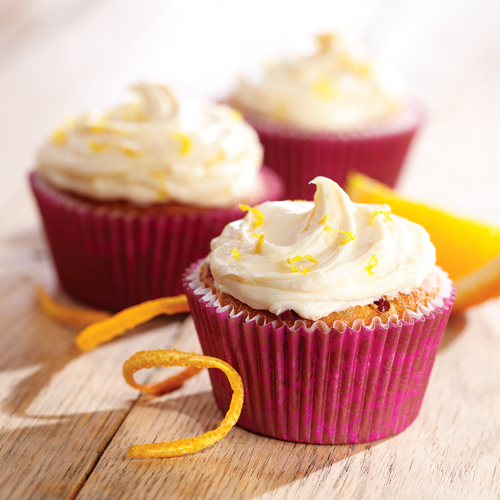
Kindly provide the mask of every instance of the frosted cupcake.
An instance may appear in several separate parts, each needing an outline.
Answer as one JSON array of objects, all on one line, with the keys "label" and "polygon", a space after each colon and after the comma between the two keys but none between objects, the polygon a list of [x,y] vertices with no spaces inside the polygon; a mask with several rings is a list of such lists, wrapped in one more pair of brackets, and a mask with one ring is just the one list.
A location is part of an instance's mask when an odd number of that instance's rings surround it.
[{"label": "frosted cupcake", "polygon": [[307,181],[317,175],[326,175],[343,186],[349,169],[359,171],[391,186],[395,183],[412,139],[421,121],[421,111],[409,98],[397,76],[367,56],[363,50],[352,42],[333,34],[317,36],[317,51],[311,55],[279,61],[242,78],[230,102],[244,112],[246,119],[256,128],[265,151],[265,163],[279,173],[284,179],[287,197],[312,199],[314,191]]},{"label": "frosted cupcake", "polygon": [[[319,176],[313,182],[317,189],[313,202],[288,201],[263,203],[243,219],[229,224],[212,243],[212,251],[207,259],[192,266],[185,278],[184,284],[204,354],[226,360],[241,374],[245,388],[245,401],[239,424],[255,432],[290,441],[329,444],[368,442],[391,436],[404,430],[417,416],[455,294],[452,283],[441,269],[435,266],[435,249],[422,227],[390,213],[389,206],[354,204],[335,182]],[[216,373],[211,374],[215,397],[220,409],[226,411],[232,394],[227,382]]]},{"label": "frosted cupcake", "polygon": [[66,124],[52,134],[51,140],[43,146],[38,156],[38,169],[30,175],[30,181],[37,200],[55,265],[62,287],[75,298],[90,305],[110,309],[120,309],[146,300],[180,293],[182,271],[192,262],[208,253],[210,240],[220,232],[226,224],[242,216],[238,203],[251,205],[269,199],[278,199],[281,194],[281,184],[275,173],[262,167],[262,149],[255,131],[241,119],[241,115],[227,106],[181,101],[162,85],[142,84],[134,88],[140,99],[104,112],[92,112]]}]

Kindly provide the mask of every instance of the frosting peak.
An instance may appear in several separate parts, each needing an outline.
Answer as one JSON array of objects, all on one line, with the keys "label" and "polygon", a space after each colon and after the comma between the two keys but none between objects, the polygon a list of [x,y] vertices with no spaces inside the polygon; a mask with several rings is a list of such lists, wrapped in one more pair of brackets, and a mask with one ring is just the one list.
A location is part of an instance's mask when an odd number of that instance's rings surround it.
[{"label": "frosting peak", "polygon": [[138,204],[173,202],[210,207],[228,206],[253,197],[261,188],[258,174],[261,166],[262,149],[254,130],[241,119],[237,112],[224,105],[188,102],[178,99],[166,86],[143,83],[132,88],[139,94],[139,100],[123,104],[108,111],[91,112],[74,121],[69,122],[53,133],[51,141],[42,148],[39,154],[40,169],[49,181],[56,186],[91,198],[103,200],[125,200]]},{"label": "frosting peak", "polygon": [[328,33],[317,36],[317,50],[314,54],[280,61],[242,79],[234,97],[235,103],[244,109],[278,121],[310,130],[329,131],[345,131],[367,126],[393,118],[401,114],[407,97],[398,78],[366,55],[363,49],[352,41],[333,33]]},{"label": "frosting peak", "polygon": [[228,225],[219,237],[213,240],[210,258],[211,271],[220,290],[231,295],[254,309],[268,310],[278,315],[289,309],[298,313],[302,318],[316,320],[352,306],[369,304],[383,295],[394,296],[420,287],[435,265],[435,250],[426,231],[421,226],[390,213],[390,207],[353,203],[342,189],[334,182],[324,177],[318,177],[312,181],[317,187],[314,202],[298,201],[266,202],[255,208],[262,216],[261,221],[251,211],[242,219]]}]

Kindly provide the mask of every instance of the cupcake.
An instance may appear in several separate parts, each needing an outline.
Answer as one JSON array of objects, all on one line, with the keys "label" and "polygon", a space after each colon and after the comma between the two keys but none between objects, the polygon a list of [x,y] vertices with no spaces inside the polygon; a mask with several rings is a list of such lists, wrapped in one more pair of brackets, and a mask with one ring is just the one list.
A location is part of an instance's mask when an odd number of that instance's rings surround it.
[{"label": "cupcake", "polygon": [[280,199],[282,187],[276,173],[262,167],[262,149],[255,131],[243,121],[240,113],[224,105],[208,104],[178,100],[164,85],[142,84],[135,87],[139,99],[104,112],[91,112],[62,126],[41,149],[38,156],[38,169],[30,174],[30,182],[37,201],[55,266],[62,287],[77,300],[96,307],[118,310],[145,300],[182,293],[182,272],[190,263],[208,254],[210,241],[230,222],[243,216],[238,204],[244,209],[266,199]]},{"label": "cupcake", "polygon": [[279,173],[285,182],[286,196],[295,199],[299,198],[312,199],[315,190],[307,183],[313,176],[324,175],[344,186],[349,170],[359,171],[390,186],[394,186],[411,142],[421,122],[421,110],[408,96],[398,77],[387,68],[367,57],[363,50],[351,41],[333,34],[317,36],[317,51],[310,55],[280,61],[255,71],[242,78],[230,101],[232,105],[242,111],[246,119],[257,131],[264,148],[264,163]]},{"label": "cupcake", "polygon": [[[325,444],[342,444],[374,441],[397,434],[410,425],[417,416],[455,295],[454,288],[446,274],[435,265],[435,249],[422,226],[392,214],[389,207],[353,203],[336,183],[320,176],[312,182],[316,187],[314,202],[300,201],[266,202],[240,220],[227,225],[221,235],[213,240],[208,258],[192,265],[185,275],[184,285],[204,354],[223,359],[233,366],[243,378],[245,397],[239,424],[252,431],[288,441]],[[210,372],[216,402],[222,411],[227,411],[231,395],[230,387],[223,376]]]}]

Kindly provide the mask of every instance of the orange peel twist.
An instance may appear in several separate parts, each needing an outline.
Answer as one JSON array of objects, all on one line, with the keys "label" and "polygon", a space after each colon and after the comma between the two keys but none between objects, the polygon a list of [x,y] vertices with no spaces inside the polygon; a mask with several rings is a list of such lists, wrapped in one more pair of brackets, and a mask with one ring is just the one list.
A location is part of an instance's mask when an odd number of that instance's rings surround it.
[{"label": "orange peel twist", "polygon": [[110,317],[110,313],[104,311],[63,305],[57,302],[52,298],[49,295],[41,285],[36,285],[35,290],[38,297],[39,303],[44,312],[50,317],[63,324],[74,326],[85,326],[93,323],[100,322]]},{"label": "orange peel twist", "polygon": [[186,295],[182,294],[174,297],[170,297],[147,301],[135,306],[130,307],[103,321],[90,325],[79,333],[75,341],[79,349],[83,351],[91,350],[121,335],[126,331],[148,321],[157,316],[163,314],[170,315],[189,312],[190,310]]},{"label": "orange peel twist", "polygon": [[[175,350],[157,350],[153,351],[141,351],[135,354],[123,364],[123,374],[126,381],[130,386],[145,392],[151,392],[151,388],[163,384],[139,384],[134,379],[134,373],[144,368],[181,366],[200,370],[204,368],[217,368],[224,372],[230,383],[233,393],[229,409],[219,427],[194,438],[181,439],[160,443],[140,445],[134,445],[128,450],[127,458],[159,458],[176,457],[196,453],[205,448],[213,445],[227,435],[230,430],[236,423],[241,413],[244,396],[244,389],[240,375],[226,362],[217,358],[191,353],[180,352]],[[167,379],[164,383],[166,383],[171,379]]]}]

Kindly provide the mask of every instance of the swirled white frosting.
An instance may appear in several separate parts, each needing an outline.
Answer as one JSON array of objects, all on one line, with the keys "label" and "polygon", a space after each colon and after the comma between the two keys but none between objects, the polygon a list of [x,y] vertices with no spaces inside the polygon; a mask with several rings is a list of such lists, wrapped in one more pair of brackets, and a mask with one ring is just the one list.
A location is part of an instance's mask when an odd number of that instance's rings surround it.
[{"label": "swirled white frosting", "polygon": [[[257,207],[260,212],[249,212],[245,218],[227,225],[220,236],[212,241],[210,260],[211,271],[218,289],[257,310],[268,310],[278,315],[291,308],[304,319],[318,320],[333,312],[340,311],[352,306],[369,304],[383,295],[392,297],[400,293],[407,293],[421,286],[426,276],[433,270],[436,259],[435,249],[427,233],[421,226],[390,213],[390,206],[355,204],[336,183],[324,177],[318,177],[312,181],[317,187],[314,202],[296,201],[266,202]],[[310,258],[300,260],[297,256]]]},{"label": "swirled white frosting", "polygon": [[125,200],[137,204],[172,202],[201,206],[227,206],[252,197],[262,189],[259,173],[262,159],[262,149],[254,130],[242,120],[239,113],[224,105],[180,102],[162,85],[142,84],[134,88],[140,95],[140,101],[122,105],[110,111],[90,113],[54,132],[52,139],[41,150],[38,157],[41,173],[55,186],[98,200]]},{"label": "swirled white frosting", "polygon": [[386,68],[368,58],[362,49],[346,39],[333,34],[318,36],[318,49],[315,54],[279,61],[267,67],[258,69],[241,79],[234,95],[233,101],[236,106],[250,112],[307,130],[324,131],[347,131],[402,117],[407,103],[406,93],[398,77]]}]

